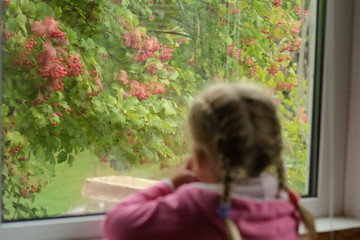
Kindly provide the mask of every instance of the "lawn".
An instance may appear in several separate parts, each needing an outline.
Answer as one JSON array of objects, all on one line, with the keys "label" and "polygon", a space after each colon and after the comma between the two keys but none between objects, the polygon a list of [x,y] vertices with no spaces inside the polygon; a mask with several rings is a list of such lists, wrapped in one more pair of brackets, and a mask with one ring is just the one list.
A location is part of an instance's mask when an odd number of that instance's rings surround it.
[{"label": "lawn", "polygon": [[[100,162],[98,158],[89,152],[84,152],[77,155],[76,159],[71,167],[66,163],[57,164],[55,167],[55,172],[56,174],[51,183],[46,186],[39,194],[37,194],[34,202],[30,203],[30,200],[25,199],[21,199],[22,204],[28,202],[33,207],[40,209],[41,207],[47,210],[47,215],[50,217],[58,216],[63,214],[90,201],[90,199],[83,197],[81,193],[85,178],[94,177],[116,175],[121,175],[132,176],[157,180],[170,175],[174,170],[174,167],[160,169],[158,163],[150,163],[142,165],[137,165],[120,172],[111,168],[109,163]],[[9,211],[13,212],[14,208]]]}]

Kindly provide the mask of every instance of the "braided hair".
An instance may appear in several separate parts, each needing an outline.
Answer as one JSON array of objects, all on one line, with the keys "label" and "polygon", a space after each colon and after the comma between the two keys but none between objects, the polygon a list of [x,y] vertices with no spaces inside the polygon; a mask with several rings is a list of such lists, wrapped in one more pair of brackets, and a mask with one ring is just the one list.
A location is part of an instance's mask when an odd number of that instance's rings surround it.
[{"label": "braided hair", "polygon": [[[283,190],[290,191],[286,183],[284,165],[281,157],[282,147],[282,140],[280,122],[277,115],[276,108],[271,97],[263,92],[264,90],[253,85],[232,84],[219,84],[211,86],[202,92],[194,101],[189,113],[189,125],[195,147],[201,148],[207,155],[214,162],[222,168],[222,173],[220,177],[223,187],[219,209],[219,214],[223,218],[226,225],[227,235],[227,239],[241,239],[239,232],[236,226],[229,217],[229,213],[231,200],[231,187],[235,178],[247,178],[258,177],[268,166],[273,165],[277,167],[279,182],[279,190]],[[312,230],[313,222],[307,225],[310,233]],[[304,210],[299,206],[300,213]],[[295,204],[299,207],[298,200]]]}]

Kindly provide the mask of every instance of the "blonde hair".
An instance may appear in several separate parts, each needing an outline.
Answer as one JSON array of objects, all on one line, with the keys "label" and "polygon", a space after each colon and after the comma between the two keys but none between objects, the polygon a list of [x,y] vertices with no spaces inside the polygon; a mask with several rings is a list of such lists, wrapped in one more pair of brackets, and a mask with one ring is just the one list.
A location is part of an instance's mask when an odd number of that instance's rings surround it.
[{"label": "blonde hair", "polygon": [[[223,190],[221,198],[221,205],[224,209],[220,211],[226,211],[226,206],[230,206],[231,198],[230,194],[232,183],[235,177],[239,177],[239,171],[242,178],[257,177],[270,165],[276,166],[279,180],[279,189],[289,191],[286,182],[284,165],[281,157],[282,147],[282,140],[280,122],[277,115],[276,108],[271,97],[265,93],[263,89],[253,85],[243,85],[230,83],[228,84],[218,84],[207,88],[195,99],[189,113],[189,126],[194,142],[195,148],[199,148],[211,159],[216,163],[220,165],[223,170],[222,180],[223,184]],[[304,223],[311,235],[315,237],[315,231],[311,215],[297,202],[294,202],[301,213]],[[228,239],[241,239],[238,231],[234,223],[230,220],[229,216],[225,214],[224,219],[226,226]]]}]

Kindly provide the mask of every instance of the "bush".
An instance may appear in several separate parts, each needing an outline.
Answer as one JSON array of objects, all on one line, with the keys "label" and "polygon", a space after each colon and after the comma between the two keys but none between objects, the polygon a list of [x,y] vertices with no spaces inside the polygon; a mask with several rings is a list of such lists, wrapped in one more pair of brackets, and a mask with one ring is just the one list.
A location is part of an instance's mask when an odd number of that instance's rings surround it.
[{"label": "bush", "polygon": [[[287,161],[293,187],[304,192],[306,184],[308,127],[306,107],[308,87],[305,78],[297,76],[297,63],[300,49],[308,47],[299,36],[300,28],[308,13],[301,9],[300,1],[229,1],[206,0],[200,1],[150,0],[122,1],[20,0],[22,1],[3,1],[3,56],[2,129],[3,136],[2,167],[3,183],[2,194],[4,199],[33,199],[51,180],[54,175],[54,166],[65,161],[70,165],[75,161],[74,154],[85,151],[91,151],[114,168],[121,169],[127,166],[157,161],[162,169],[169,166],[169,159],[180,162],[183,154],[188,152],[184,129],[187,106],[200,89],[211,82],[254,81],[268,87],[278,105],[282,115]],[[4,201],[4,218],[9,221],[9,204],[21,209],[13,219],[36,217],[38,209],[32,209],[25,203]]]}]

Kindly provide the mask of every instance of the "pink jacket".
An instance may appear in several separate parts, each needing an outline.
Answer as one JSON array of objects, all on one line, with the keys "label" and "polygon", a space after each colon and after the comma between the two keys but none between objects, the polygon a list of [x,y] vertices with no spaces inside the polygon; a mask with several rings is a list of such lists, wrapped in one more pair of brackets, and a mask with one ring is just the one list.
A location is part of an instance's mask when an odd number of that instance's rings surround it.
[{"label": "pink jacket", "polygon": [[[103,235],[110,240],[226,240],[224,223],[217,213],[217,209],[219,205],[219,193],[221,188],[220,184],[193,183],[184,185],[173,191],[170,185],[165,182],[160,182],[154,186],[131,195],[115,206],[107,215],[102,225]],[[237,225],[244,240],[298,240],[299,214],[294,205],[286,199],[276,198],[277,192],[277,182],[272,178],[262,177],[234,187],[230,216]]]}]

